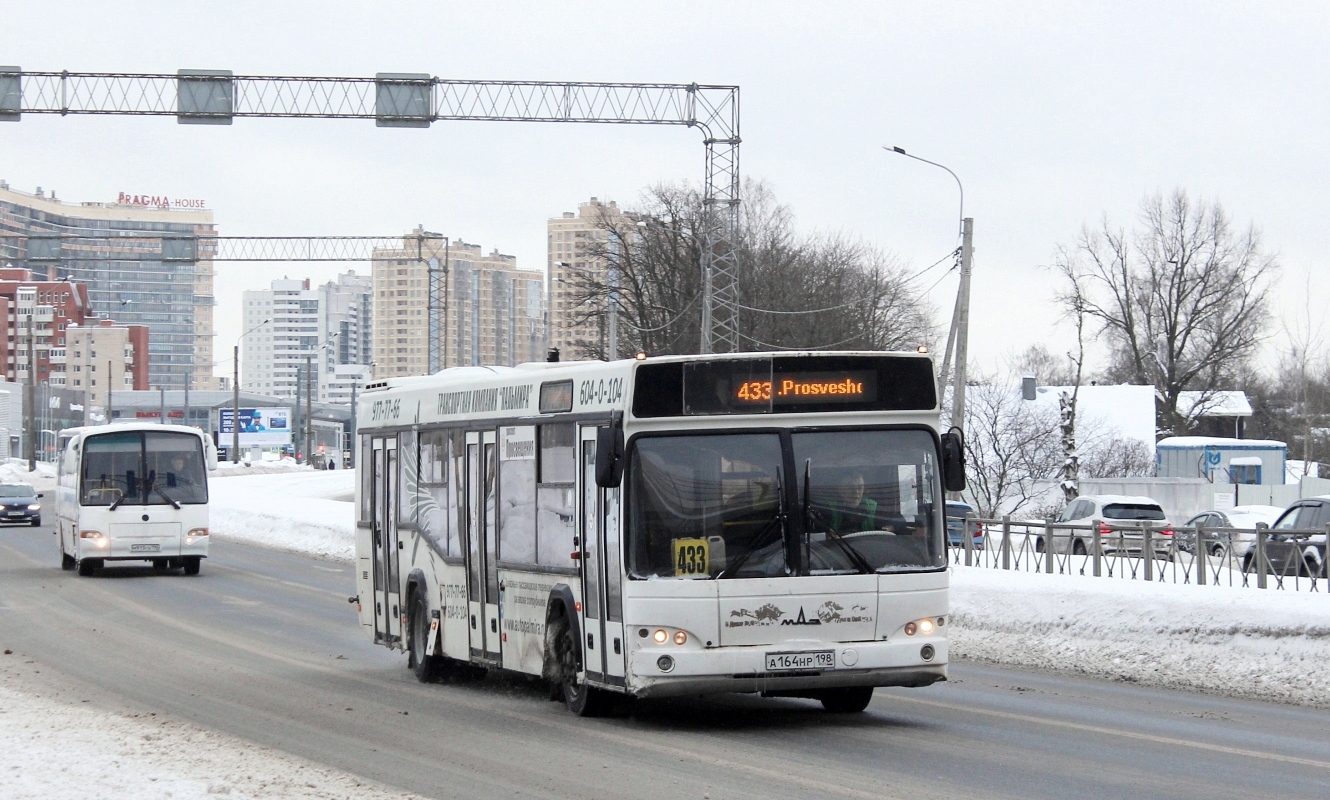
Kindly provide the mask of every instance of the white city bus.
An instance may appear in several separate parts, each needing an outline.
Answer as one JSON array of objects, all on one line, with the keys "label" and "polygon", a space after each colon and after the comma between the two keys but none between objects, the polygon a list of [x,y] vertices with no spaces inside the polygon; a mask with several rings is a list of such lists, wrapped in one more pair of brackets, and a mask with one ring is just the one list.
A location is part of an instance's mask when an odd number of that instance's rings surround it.
[{"label": "white city bus", "polygon": [[460,662],[545,676],[577,714],[596,714],[616,692],[638,697],[735,692],[818,698],[828,710],[862,711],[876,686],[924,686],[946,678],[948,590],[943,491],[964,486],[960,434],[939,434],[934,369],[927,354],[846,352],[667,357],[611,362],[532,363],[513,368],[457,367],[429,377],[395,378],[368,385],[358,406],[357,580],[359,620],[378,643],[405,651],[418,678],[429,681]]},{"label": "white city bus", "polygon": [[189,575],[199,574],[201,561],[209,552],[207,470],[216,468],[216,450],[208,436],[197,428],[172,425],[130,423],[68,429],[61,432],[56,497],[56,529],[63,568],[88,576],[111,561],[150,561],[157,570],[181,568]]}]

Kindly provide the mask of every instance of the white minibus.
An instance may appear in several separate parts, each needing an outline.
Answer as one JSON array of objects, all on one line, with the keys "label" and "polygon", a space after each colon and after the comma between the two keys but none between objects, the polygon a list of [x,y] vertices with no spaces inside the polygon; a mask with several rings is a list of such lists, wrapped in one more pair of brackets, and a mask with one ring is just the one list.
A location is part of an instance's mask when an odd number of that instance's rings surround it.
[{"label": "white minibus", "polygon": [[188,575],[199,574],[201,561],[209,552],[207,471],[216,467],[216,449],[205,433],[196,428],[172,425],[130,423],[62,430],[56,496],[56,533],[63,568],[87,576],[112,561],[150,561],[156,570],[183,568]]}]

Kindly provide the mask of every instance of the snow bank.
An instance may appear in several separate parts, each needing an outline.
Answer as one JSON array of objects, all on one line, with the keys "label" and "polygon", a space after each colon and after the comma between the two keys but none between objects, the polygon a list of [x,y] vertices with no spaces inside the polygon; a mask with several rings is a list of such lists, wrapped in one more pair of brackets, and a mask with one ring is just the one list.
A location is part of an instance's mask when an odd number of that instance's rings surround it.
[{"label": "snow bank", "polygon": [[311,466],[300,464],[288,456],[281,459],[265,460],[252,462],[242,461],[234,464],[228,461],[219,461],[217,469],[209,473],[210,477],[227,477],[237,475],[281,474],[306,471],[311,472],[315,471]]},{"label": "snow bank", "polygon": [[215,536],[262,546],[308,553],[328,558],[350,561],[354,556],[354,493],[356,472],[352,470],[320,471],[302,468],[270,474],[244,474],[210,480],[210,528]]},{"label": "snow bank", "polygon": [[[223,797],[233,800],[276,797],[303,800],[415,798],[412,794],[378,788],[352,775],[163,716],[94,709],[65,684],[53,689],[54,681],[7,666],[0,689],[0,772],[4,781],[3,797],[13,800],[82,800],[89,797],[189,800]],[[18,660],[17,654],[0,657]]]},{"label": "snow bank", "polygon": [[1330,707],[1330,598],[1323,594],[1170,584],[1011,572],[975,567],[954,567],[952,580],[951,655],[1042,669],[1064,670],[1157,686]]},{"label": "snow bank", "polygon": [[28,463],[26,459],[10,458],[0,464],[0,483],[24,483],[32,485],[37,491],[43,492],[54,489],[56,478],[56,465],[52,463],[38,462],[36,472],[28,472]]}]

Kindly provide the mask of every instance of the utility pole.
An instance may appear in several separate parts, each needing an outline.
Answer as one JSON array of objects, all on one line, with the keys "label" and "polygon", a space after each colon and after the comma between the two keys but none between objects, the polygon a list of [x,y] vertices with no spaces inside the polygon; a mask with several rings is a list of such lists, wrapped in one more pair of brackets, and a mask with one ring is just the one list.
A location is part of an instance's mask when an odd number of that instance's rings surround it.
[{"label": "utility pole", "polygon": [[164,384],[159,384],[160,410],[160,423],[164,425],[167,424],[167,413],[165,399],[165,388]]},{"label": "utility pole", "polygon": [[312,370],[312,353],[308,353],[306,357],[305,418],[304,446],[305,464],[311,464],[313,444],[312,437],[312,422],[311,418],[312,406],[311,374]]},{"label": "utility pole", "polygon": [[964,421],[968,341],[968,322],[970,303],[971,269],[973,250],[973,218],[965,218],[962,224],[961,273],[956,306],[956,317],[954,323],[956,356],[953,390],[952,427],[964,429]]},{"label": "utility pole", "polygon": [[37,451],[36,443],[35,374],[35,336],[33,315],[30,310],[26,316],[28,332],[27,339],[27,367],[28,379],[25,389],[25,441],[30,472],[35,472]]},{"label": "utility pole", "polygon": [[239,383],[238,360],[239,348],[238,341],[234,348],[233,357],[233,413],[232,424],[233,432],[231,450],[231,460],[233,464],[239,463]]},{"label": "utility pole", "polygon": [[[107,378],[108,382],[106,405],[106,422],[108,425],[113,423],[113,390],[115,382],[112,373],[113,360],[108,359]],[[123,384],[123,375],[121,381]]]},{"label": "utility pole", "polygon": [[183,400],[183,425],[190,426],[190,409],[189,394],[193,368],[187,369]]}]

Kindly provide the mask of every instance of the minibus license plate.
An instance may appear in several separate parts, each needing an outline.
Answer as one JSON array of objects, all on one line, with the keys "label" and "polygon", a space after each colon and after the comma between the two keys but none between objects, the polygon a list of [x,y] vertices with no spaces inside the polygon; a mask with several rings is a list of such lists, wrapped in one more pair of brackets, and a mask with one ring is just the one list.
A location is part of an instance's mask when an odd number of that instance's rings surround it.
[{"label": "minibus license plate", "polygon": [[770,672],[813,670],[827,670],[835,668],[834,651],[830,650],[822,651],[788,652],[767,653],[765,671]]},{"label": "minibus license plate", "polygon": [[130,548],[131,552],[160,552],[160,544],[131,544]]}]

